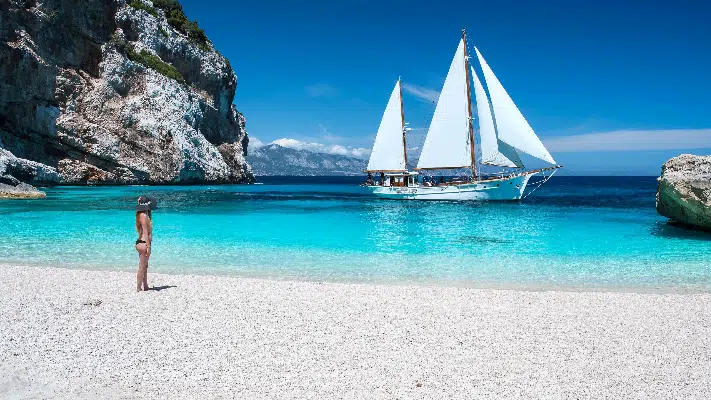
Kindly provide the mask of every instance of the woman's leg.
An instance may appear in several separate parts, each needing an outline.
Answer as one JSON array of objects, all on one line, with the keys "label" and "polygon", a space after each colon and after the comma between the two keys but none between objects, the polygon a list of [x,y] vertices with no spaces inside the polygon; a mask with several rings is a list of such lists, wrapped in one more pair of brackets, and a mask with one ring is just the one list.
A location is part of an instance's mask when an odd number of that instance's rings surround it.
[{"label": "woman's leg", "polygon": [[146,249],[146,243],[140,243],[136,245],[136,249],[139,255],[139,264],[137,274],[137,291],[141,291],[144,285],[144,280],[147,274],[147,267],[148,259]]},{"label": "woman's leg", "polygon": [[145,266],[143,270],[143,290],[146,291],[150,290],[148,283],[147,275],[148,267],[148,263],[149,257],[150,256],[146,255],[145,262]]}]

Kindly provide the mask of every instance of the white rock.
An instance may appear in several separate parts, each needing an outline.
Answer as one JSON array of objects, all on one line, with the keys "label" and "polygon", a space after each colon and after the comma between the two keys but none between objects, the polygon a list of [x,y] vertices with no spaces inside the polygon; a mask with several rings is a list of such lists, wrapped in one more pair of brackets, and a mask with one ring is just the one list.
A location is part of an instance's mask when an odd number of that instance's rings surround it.
[{"label": "white rock", "polygon": [[662,167],[662,174],[658,181],[657,201],[656,206],[659,213],[677,222],[693,227],[711,231],[711,156],[697,156],[686,154],[668,160]]}]

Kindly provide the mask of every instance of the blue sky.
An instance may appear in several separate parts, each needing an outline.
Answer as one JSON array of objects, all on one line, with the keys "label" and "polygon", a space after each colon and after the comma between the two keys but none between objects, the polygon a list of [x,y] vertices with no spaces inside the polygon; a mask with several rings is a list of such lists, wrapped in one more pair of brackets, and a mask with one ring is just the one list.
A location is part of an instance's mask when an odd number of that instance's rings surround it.
[{"label": "blue sky", "polygon": [[386,102],[398,75],[408,87],[404,97],[406,120],[417,129],[410,144],[417,146],[435,108],[430,99],[439,91],[464,26],[471,41],[476,44],[527,119],[568,174],[656,175],[665,159],[683,152],[711,155],[711,5],[704,1],[465,1],[336,1],[269,2],[182,0],[188,18],[197,19],[220,52],[229,58],[240,80],[234,104],[246,115],[250,135],[265,143],[280,139],[288,145],[359,154],[371,146]]}]

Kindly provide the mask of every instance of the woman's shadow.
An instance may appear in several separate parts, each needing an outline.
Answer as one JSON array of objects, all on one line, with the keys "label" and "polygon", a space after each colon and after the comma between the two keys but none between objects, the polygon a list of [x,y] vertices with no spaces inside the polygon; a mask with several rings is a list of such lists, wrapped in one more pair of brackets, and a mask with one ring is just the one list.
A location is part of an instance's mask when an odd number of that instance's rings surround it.
[{"label": "woman's shadow", "polygon": [[150,287],[150,290],[153,291],[160,291],[166,289],[173,288],[177,288],[177,286],[175,285],[164,285],[162,286],[156,286]]}]

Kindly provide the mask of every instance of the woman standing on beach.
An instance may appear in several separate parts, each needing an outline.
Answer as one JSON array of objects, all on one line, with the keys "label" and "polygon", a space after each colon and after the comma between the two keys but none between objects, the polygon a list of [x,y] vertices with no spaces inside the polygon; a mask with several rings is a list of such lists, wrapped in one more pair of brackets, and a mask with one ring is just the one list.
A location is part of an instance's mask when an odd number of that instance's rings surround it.
[{"label": "woman standing on beach", "polygon": [[147,279],[148,261],[151,253],[152,233],[152,210],[155,209],[156,201],[148,196],[141,196],[138,200],[138,204],[136,210],[135,224],[138,235],[135,246],[139,256],[139,263],[137,275],[137,292],[150,290]]}]

